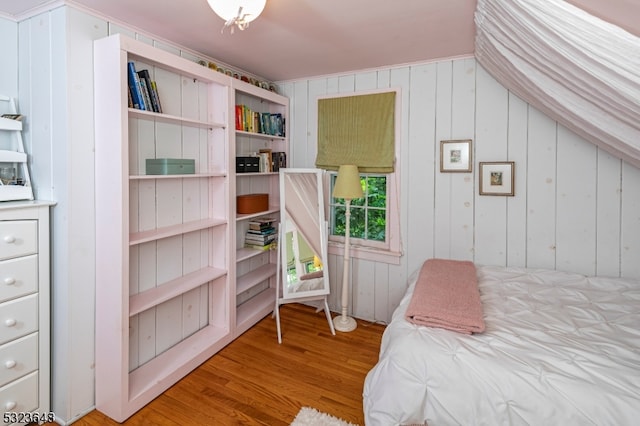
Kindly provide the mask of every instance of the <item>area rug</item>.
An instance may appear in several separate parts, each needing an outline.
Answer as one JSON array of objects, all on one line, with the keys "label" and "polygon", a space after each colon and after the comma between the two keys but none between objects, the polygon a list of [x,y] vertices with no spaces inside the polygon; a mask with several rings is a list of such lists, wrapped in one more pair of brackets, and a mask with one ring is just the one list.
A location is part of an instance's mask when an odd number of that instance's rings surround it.
[{"label": "area rug", "polygon": [[303,406],[291,424],[291,426],[357,426],[334,416],[319,411],[313,408]]}]

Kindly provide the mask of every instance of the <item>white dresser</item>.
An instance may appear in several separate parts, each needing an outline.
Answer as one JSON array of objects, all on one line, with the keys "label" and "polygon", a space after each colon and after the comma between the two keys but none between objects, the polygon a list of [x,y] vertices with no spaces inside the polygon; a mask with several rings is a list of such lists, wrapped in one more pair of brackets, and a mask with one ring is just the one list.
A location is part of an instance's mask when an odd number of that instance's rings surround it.
[{"label": "white dresser", "polygon": [[24,413],[33,413],[41,418],[50,419],[50,333],[50,277],[49,210],[52,203],[40,201],[0,202],[0,410],[5,416],[16,413],[4,419],[5,423],[22,423],[28,421]]}]

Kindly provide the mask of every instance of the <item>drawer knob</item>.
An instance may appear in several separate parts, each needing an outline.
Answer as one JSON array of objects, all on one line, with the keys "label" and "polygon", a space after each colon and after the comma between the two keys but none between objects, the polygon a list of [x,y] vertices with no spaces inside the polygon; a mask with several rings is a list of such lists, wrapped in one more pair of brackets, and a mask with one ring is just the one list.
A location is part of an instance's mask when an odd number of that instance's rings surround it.
[{"label": "drawer knob", "polygon": [[8,327],[12,327],[16,325],[16,320],[12,318],[10,318],[5,320],[5,325]]},{"label": "drawer knob", "polygon": [[7,369],[11,369],[15,367],[16,365],[16,364],[15,360],[9,360],[5,362],[5,368]]},{"label": "drawer knob", "polygon": [[4,283],[7,285],[11,285],[15,284],[16,281],[15,278],[11,277],[8,277],[4,279]]},{"label": "drawer knob", "polygon": [[14,243],[15,241],[15,237],[11,235],[8,235],[4,237],[4,242],[9,243]]},{"label": "drawer knob", "polygon": [[6,411],[10,411],[14,409],[17,405],[15,401],[9,401],[5,403],[5,409]]}]

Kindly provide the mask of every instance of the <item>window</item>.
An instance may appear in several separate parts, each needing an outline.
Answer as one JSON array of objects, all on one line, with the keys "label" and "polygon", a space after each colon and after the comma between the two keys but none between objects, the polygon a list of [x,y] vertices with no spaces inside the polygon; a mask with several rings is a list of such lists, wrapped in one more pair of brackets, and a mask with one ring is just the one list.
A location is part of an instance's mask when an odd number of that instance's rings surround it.
[{"label": "window", "polygon": [[[364,194],[363,198],[351,200],[351,210],[350,235],[352,243],[382,248],[388,248],[388,232],[387,221],[388,215],[387,192],[387,175],[361,174],[360,179]],[[331,197],[330,204],[330,235],[334,236],[336,240],[342,240],[345,234],[345,205],[344,200]],[[331,177],[331,189],[333,190],[337,174],[333,173]]]},{"label": "window", "polygon": [[331,198],[339,166],[343,164],[358,164],[364,195],[362,199],[351,200],[350,242],[350,253],[352,257],[398,265],[402,254],[399,210],[399,171],[400,137],[399,127],[400,119],[400,89],[381,89],[357,94],[353,93],[332,94],[318,99],[318,143],[316,167],[335,171],[328,174],[326,185],[331,191],[328,196],[329,254],[342,255],[345,229],[345,200]]}]

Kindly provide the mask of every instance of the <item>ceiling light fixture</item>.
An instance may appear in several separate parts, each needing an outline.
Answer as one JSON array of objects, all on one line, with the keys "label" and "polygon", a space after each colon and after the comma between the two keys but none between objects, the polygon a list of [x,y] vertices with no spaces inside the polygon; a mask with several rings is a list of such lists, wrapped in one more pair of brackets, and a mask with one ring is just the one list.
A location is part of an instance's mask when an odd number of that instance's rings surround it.
[{"label": "ceiling light fixture", "polygon": [[243,30],[249,26],[249,23],[256,19],[261,13],[266,5],[266,0],[207,0],[210,7],[220,17],[225,20],[225,24],[221,31],[222,33],[226,27],[230,27],[232,35],[234,31],[234,26],[241,30]]}]

